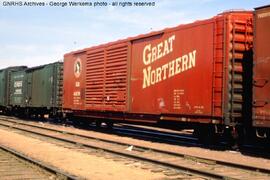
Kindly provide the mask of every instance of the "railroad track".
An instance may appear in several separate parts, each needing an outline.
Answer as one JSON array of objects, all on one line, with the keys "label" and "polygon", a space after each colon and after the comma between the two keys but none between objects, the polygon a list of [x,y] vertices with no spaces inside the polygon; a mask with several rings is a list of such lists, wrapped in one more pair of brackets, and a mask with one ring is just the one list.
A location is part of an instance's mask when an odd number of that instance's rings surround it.
[{"label": "railroad track", "polygon": [[0,126],[15,129],[15,130],[25,132],[36,135],[71,144],[87,149],[87,148],[101,150],[108,153],[123,157],[137,160],[154,164],[164,168],[165,169],[167,168],[181,172],[189,175],[196,176],[206,179],[212,178],[213,179],[269,179],[270,170],[262,168],[220,161],[216,161],[205,158],[200,158],[193,156],[189,156],[175,152],[162,150],[144,146],[132,146],[129,144],[117,141],[109,140],[71,132],[60,128],[56,126],[52,127],[52,126],[48,127],[44,124],[40,125],[39,123],[27,122],[12,118],[4,117],[0,117]]},{"label": "railroad track", "polygon": [[63,180],[76,179],[77,177],[70,175],[59,170],[55,168],[42,163],[35,160],[29,157],[9,148],[2,145],[0,145],[0,178],[3,179],[8,179],[13,180],[18,179],[26,179],[24,180],[31,179],[46,179],[57,180],[61,179]]}]

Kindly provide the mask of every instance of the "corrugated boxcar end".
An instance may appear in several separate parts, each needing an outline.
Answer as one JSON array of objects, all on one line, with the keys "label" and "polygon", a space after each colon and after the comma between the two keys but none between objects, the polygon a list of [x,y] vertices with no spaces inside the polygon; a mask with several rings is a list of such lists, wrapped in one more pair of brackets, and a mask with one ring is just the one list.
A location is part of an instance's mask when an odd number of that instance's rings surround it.
[{"label": "corrugated boxcar end", "polygon": [[218,48],[222,48],[224,52],[219,54],[219,57],[222,57],[223,69],[221,73],[223,74],[223,94],[222,98],[223,106],[223,112],[225,120],[225,125],[231,126],[242,125],[247,123],[249,124],[251,120],[248,115],[251,111],[250,106],[251,98],[251,88],[250,79],[252,78],[251,74],[252,58],[253,36],[253,32],[252,25],[253,27],[252,12],[250,11],[245,12],[239,11],[241,12],[228,12],[224,13],[224,17],[223,22],[219,24],[219,28],[223,30],[223,40],[224,42],[221,47],[217,46],[217,51],[219,51]]},{"label": "corrugated boxcar end", "polygon": [[55,107],[60,108],[62,107],[63,89],[63,62],[56,62],[55,64],[54,62],[54,67],[53,72],[55,81],[53,81],[53,88],[52,106]]},{"label": "corrugated boxcar end", "polygon": [[263,130],[268,128],[268,137],[270,137],[269,126],[270,128],[270,68],[270,5],[261,7],[255,8],[254,17],[255,21],[254,25],[255,25],[254,29],[255,33],[254,44],[254,56],[253,79],[253,116],[252,114],[253,122],[253,126],[258,127],[258,130]]}]

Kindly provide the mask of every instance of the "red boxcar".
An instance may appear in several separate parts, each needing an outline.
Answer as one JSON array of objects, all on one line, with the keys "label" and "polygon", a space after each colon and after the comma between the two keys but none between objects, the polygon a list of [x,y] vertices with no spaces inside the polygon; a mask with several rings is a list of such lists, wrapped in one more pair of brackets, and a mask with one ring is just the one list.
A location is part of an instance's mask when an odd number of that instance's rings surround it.
[{"label": "red boxcar", "polygon": [[74,116],[106,118],[129,121],[165,121],[221,124],[231,126],[243,123],[245,85],[243,76],[245,69],[243,62],[248,59],[247,54],[252,48],[253,37],[252,30],[252,12],[242,11],[232,11],[223,13],[209,19],[175,27],[110,43],[65,54],[64,59],[64,98],[63,107],[66,112],[72,112]]},{"label": "red boxcar", "polygon": [[264,7],[256,8],[254,15],[254,21],[255,19],[254,28],[255,35],[254,40],[254,66],[253,73],[254,78],[253,83],[253,125],[261,130],[265,130],[259,128],[269,128],[270,126],[270,67],[270,6],[266,6]]}]

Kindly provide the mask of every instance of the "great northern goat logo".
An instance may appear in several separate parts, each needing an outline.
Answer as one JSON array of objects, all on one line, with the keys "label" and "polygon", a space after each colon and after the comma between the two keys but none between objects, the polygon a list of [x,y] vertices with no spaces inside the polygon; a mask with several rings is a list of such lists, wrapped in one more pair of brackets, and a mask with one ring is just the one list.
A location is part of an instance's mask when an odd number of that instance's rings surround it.
[{"label": "great northern goat logo", "polygon": [[79,58],[78,57],[74,64],[74,74],[77,79],[80,75],[82,70],[81,62],[81,59]]}]

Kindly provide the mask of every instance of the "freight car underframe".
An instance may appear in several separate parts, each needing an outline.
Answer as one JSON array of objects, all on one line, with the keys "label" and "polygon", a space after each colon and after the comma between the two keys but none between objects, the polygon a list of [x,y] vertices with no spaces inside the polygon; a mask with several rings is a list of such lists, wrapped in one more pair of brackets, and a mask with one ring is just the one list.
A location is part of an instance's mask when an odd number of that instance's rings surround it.
[{"label": "freight car underframe", "polygon": [[[96,127],[100,127],[101,123],[105,123],[110,129],[114,123],[126,123],[153,126],[167,128],[177,130],[188,128],[190,129],[194,129],[194,135],[199,138],[200,141],[207,144],[217,142],[218,138],[224,136],[224,138],[233,145],[240,142],[239,135],[240,129],[243,129],[239,126],[231,126],[225,125],[225,120],[219,117],[201,116],[175,115],[167,114],[154,115],[152,114],[141,114],[127,113],[104,111],[86,111],[74,110],[72,111],[67,109],[63,111],[64,113],[63,117],[74,122],[86,124],[91,123],[96,123]],[[243,141],[243,139],[240,140]]]},{"label": "freight car underframe", "polygon": [[51,118],[61,118],[62,116],[62,110],[58,107],[28,107],[12,106],[8,106],[6,109],[8,110],[3,114],[11,114],[16,116],[30,118],[30,117],[39,118],[44,118],[46,115]]},{"label": "freight car underframe", "polygon": [[3,114],[7,114],[8,112],[8,108],[5,106],[0,106],[0,113]]}]

